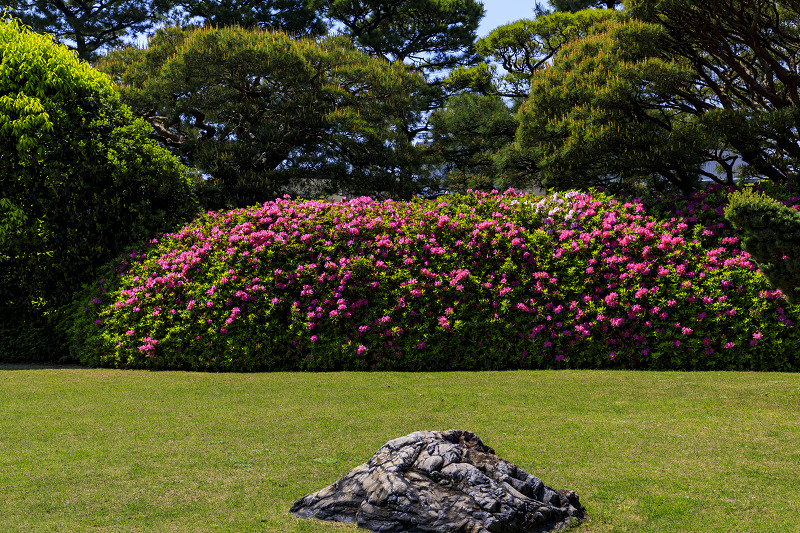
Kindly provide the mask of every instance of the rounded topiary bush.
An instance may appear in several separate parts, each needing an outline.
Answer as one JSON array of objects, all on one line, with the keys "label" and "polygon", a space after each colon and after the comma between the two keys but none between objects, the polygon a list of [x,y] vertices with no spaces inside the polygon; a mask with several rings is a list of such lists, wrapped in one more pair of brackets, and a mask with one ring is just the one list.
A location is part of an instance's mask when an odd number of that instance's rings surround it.
[{"label": "rounded topiary bush", "polygon": [[798,307],[789,306],[748,259],[730,228],[687,224],[683,219],[657,220],[647,216],[640,201],[622,202],[604,194],[571,192],[539,199],[511,192],[503,194],[470,193],[432,201],[377,202],[364,198],[339,203],[301,202],[284,198],[251,209],[204,215],[178,232],[155,239],[146,250],[130,252],[90,289],[76,314],[73,338],[75,356],[85,364],[133,368],[223,370],[294,370],[381,369],[414,370],[597,367],[790,370],[799,368]]},{"label": "rounded topiary bush", "polygon": [[[178,160],[149,137],[153,129],[145,122],[134,118],[129,108],[121,104],[110,78],[89,66],[66,47],[55,43],[50,36],[37,34],[13,18],[0,16],[0,320],[6,327],[0,329],[0,360],[59,358],[59,347],[51,337],[30,331],[52,329],[57,309],[71,301],[74,290],[94,278],[95,270],[138,241],[183,225],[196,214],[197,205],[188,171]],[[42,344],[27,342],[42,337]]]},{"label": "rounded topiary bush", "polygon": [[772,198],[745,188],[731,196],[725,211],[726,219],[744,231],[743,249],[747,251],[773,286],[780,289],[791,304],[800,304],[800,213]]}]

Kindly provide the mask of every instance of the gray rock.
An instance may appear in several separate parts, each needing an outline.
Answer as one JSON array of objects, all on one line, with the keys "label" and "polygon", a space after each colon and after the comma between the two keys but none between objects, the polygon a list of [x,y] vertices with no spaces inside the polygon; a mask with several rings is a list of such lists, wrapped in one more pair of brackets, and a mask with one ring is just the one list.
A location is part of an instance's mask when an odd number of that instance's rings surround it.
[{"label": "gray rock", "polygon": [[535,533],[570,527],[588,518],[574,491],[553,489],[515,465],[498,457],[492,448],[484,445],[478,437],[469,431],[448,430],[444,431],[420,431],[390,441],[380,448],[370,459],[331,485],[297,500],[289,511],[298,517],[354,523],[363,528],[380,533]]}]

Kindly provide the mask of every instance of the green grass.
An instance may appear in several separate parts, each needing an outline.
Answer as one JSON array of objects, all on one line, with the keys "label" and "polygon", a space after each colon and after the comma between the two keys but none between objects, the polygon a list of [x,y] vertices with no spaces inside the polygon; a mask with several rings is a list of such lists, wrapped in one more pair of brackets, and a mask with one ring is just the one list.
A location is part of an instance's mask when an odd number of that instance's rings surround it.
[{"label": "green grass", "polygon": [[296,519],[287,513],[294,500],[331,483],[367,458],[389,439],[422,429],[470,429],[503,456],[557,488],[574,488],[592,518],[579,532],[761,532],[796,531],[800,504],[800,374],[573,371],[450,373],[216,374],[76,369],[0,370],[0,532],[313,532],[354,531],[356,527]]}]

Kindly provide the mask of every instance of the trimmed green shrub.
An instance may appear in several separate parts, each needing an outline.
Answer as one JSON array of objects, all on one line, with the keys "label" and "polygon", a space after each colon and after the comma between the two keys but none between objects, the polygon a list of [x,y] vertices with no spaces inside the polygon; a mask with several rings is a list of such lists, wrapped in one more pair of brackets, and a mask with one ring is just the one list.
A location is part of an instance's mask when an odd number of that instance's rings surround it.
[{"label": "trimmed green shrub", "polygon": [[800,303],[800,213],[759,192],[746,188],[731,195],[724,216],[734,225],[744,231],[745,235],[742,246],[759,265],[760,269],[774,287],[780,289],[791,303]]},{"label": "trimmed green shrub", "polygon": [[[71,301],[75,289],[95,277],[96,269],[136,242],[183,224],[195,215],[197,206],[188,172],[178,160],[149,137],[151,126],[134,118],[128,108],[122,105],[110,79],[48,36],[36,34],[11,17],[0,18],[0,212],[9,217],[0,225],[0,321],[5,325],[0,334],[0,361],[60,359],[62,348],[51,336],[35,334],[32,329],[57,330],[58,309]],[[28,342],[40,337],[43,342]]]},{"label": "trimmed green shrub", "polygon": [[[365,197],[341,203],[299,202],[286,198],[244,210],[206,214],[176,233],[167,234],[109,268],[76,308],[72,336],[74,357],[85,364],[131,368],[215,370],[411,370],[565,368],[707,369],[792,370],[800,369],[800,308],[787,304],[739,247],[735,232],[721,220],[690,226],[682,216],[660,221],[648,216],[642,202],[619,200],[604,194],[570,192],[539,198],[516,194],[472,193],[429,201],[375,202]],[[721,206],[694,199],[689,209],[715,213]],[[725,199],[713,192],[707,199]]]}]

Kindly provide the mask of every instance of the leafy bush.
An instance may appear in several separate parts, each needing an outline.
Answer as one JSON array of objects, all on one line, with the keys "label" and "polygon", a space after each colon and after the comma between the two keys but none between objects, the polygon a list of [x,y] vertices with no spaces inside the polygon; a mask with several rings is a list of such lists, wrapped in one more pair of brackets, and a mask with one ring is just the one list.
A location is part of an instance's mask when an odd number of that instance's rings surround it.
[{"label": "leafy bush", "polygon": [[[798,307],[788,305],[738,246],[733,230],[717,217],[708,225],[687,223],[682,216],[660,221],[648,216],[641,201],[620,201],[602,193],[567,192],[540,199],[511,193],[471,193],[428,201],[377,203],[365,197],[341,203],[298,202],[285,198],[255,208],[205,215],[175,234],[168,234],[110,267],[105,278],[91,288],[77,311],[72,332],[74,355],[85,364],[132,368],[222,370],[294,370],[383,369],[406,370],[549,368],[729,369],[796,370],[799,365]],[[713,188],[706,198],[690,200],[701,214],[722,208],[704,201],[726,197]]]},{"label": "leafy bush", "polygon": [[782,290],[788,301],[794,304],[800,303],[800,213],[761,193],[755,193],[750,188],[733,194],[725,211],[726,218],[733,224],[745,232],[746,236],[742,247],[750,253],[772,285]]},{"label": "leafy bush", "polygon": [[[152,127],[133,117],[129,109],[121,104],[110,79],[89,66],[64,46],[55,44],[50,36],[35,34],[12,18],[0,18],[0,213],[5,217],[0,226],[0,320],[5,325],[0,334],[0,359],[59,356],[59,346],[46,336],[44,344],[21,342],[19,336],[38,337],[31,329],[54,329],[59,307],[71,301],[75,288],[94,278],[96,269],[136,242],[184,224],[196,213],[196,202],[187,172],[177,159],[148,138]],[[17,350],[29,345],[22,356]]]}]

